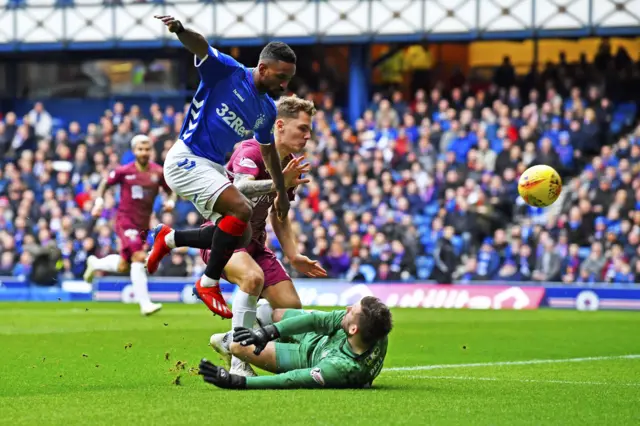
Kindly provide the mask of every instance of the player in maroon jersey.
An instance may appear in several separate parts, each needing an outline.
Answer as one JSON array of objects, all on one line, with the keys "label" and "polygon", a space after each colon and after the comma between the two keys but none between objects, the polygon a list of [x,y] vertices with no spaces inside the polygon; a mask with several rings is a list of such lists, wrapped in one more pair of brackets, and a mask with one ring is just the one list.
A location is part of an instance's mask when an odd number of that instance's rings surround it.
[{"label": "player in maroon jersey", "polygon": [[[252,327],[256,317],[256,303],[260,295],[267,299],[273,307],[286,308],[296,308],[301,306],[299,297],[288,274],[273,252],[266,247],[266,222],[269,216],[275,232],[282,246],[285,255],[296,269],[312,277],[327,276],[318,263],[299,253],[288,217],[281,221],[276,218],[273,211],[269,212],[276,196],[275,187],[267,171],[256,141],[250,140],[241,143],[232,156],[226,169],[235,174],[233,183],[253,204],[251,223],[252,238],[247,247],[236,251],[223,270],[225,278],[239,286],[234,298],[232,326]],[[278,113],[274,129],[276,148],[286,167],[283,171],[290,198],[293,198],[293,187],[308,182],[299,175],[308,172],[309,164],[303,164],[303,157],[293,159],[292,154],[300,153],[305,147],[311,131],[311,118],[315,110],[312,103],[295,97],[282,97],[277,104]],[[157,234],[153,249],[164,256],[174,247],[186,246],[200,248],[205,262],[209,255],[206,233],[215,230],[213,225],[194,230],[174,231],[164,224],[156,228]],[[223,298],[215,302],[227,309]]]},{"label": "player in maroon jersey", "polygon": [[84,277],[85,281],[92,282],[95,271],[130,273],[134,295],[140,306],[142,315],[150,315],[160,310],[163,305],[152,303],[148,294],[146,270],[144,264],[146,257],[145,243],[155,199],[161,186],[167,194],[171,194],[165,205],[166,210],[172,210],[175,204],[175,197],[164,180],[162,166],[150,161],[152,145],[148,137],[144,135],[136,135],[130,143],[135,157],[135,161],[117,168],[110,172],[107,179],[103,179],[98,188],[92,215],[97,218],[102,214],[105,192],[111,186],[120,185],[120,202],[118,206],[116,218],[116,232],[119,238],[121,247],[120,255],[110,255],[100,259],[90,256],[87,260],[87,265]]}]

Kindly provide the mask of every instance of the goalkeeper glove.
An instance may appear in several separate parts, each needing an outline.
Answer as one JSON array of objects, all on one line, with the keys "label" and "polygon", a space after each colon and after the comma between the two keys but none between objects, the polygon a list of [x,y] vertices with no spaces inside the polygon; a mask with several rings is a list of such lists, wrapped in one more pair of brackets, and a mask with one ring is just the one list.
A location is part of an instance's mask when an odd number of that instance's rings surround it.
[{"label": "goalkeeper glove", "polygon": [[238,327],[234,328],[233,341],[238,342],[243,346],[255,345],[254,354],[259,355],[264,349],[269,341],[275,340],[280,336],[277,328],[273,325],[269,325],[256,329],[250,329],[242,327]]},{"label": "goalkeeper glove", "polygon": [[209,361],[203,358],[199,365],[199,374],[203,376],[205,382],[212,384],[220,388],[227,389],[246,389],[246,378],[235,374],[231,374],[221,367],[216,366]]}]

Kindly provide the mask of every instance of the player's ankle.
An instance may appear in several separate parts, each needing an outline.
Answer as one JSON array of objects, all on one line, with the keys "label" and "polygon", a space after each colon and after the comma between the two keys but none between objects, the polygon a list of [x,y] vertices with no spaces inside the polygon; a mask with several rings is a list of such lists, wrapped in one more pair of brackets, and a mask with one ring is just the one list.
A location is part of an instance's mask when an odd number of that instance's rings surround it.
[{"label": "player's ankle", "polygon": [[205,288],[214,287],[219,285],[219,280],[211,278],[206,275],[203,275],[200,282],[201,286]]}]

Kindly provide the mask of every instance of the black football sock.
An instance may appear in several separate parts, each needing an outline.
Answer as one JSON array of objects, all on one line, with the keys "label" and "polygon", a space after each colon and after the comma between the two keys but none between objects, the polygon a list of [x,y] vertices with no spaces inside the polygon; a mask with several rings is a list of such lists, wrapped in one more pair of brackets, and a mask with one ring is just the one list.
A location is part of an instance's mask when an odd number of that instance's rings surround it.
[{"label": "black football sock", "polygon": [[216,228],[216,226],[210,225],[197,229],[179,230],[175,230],[174,239],[176,247],[188,247],[200,249],[210,249]]},{"label": "black football sock", "polygon": [[248,225],[246,222],[232,216],[226,216],[221,220],[216,228],[210,243],[211,250],[209,259],[205,270],[204,275],[214,280],[219,280],[223,270],[231,257],[242,241],[242,236]]}]

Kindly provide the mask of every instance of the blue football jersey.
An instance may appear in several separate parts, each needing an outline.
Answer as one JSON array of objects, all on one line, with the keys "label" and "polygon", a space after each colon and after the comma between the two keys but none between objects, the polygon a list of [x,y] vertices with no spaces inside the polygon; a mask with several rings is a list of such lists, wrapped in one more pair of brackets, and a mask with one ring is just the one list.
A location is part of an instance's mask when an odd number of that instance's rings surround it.
[{"label": "blue football jersey", "polygon": [[233,58],[220,52],[210,46],[208,56],[201,60],[195,56],[194,63],[201,77],[201,82],[190,106],[181,130],[179,138],[191,149],[194,154],[220,164],[224,164],[226,154],[232,151],[235,144],[248,138],[252,132],[259,143],[267,145],[274,142],[273,128],[277,112],[274,101],[270,96],[258,92],[253,79],[252,70],[245,67]]}]

